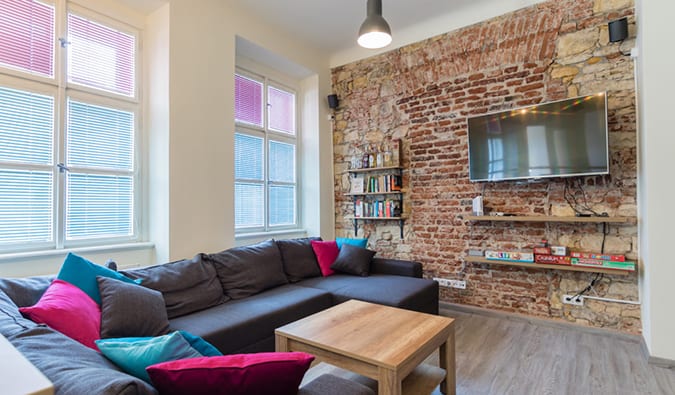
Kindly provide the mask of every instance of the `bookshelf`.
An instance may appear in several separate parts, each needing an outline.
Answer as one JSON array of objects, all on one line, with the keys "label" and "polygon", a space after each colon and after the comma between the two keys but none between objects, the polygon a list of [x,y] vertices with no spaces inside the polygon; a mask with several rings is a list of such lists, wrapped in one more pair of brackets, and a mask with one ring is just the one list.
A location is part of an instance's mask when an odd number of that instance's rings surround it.
[{"label": "bookshelf", "polygon": [[560,265],[522,262],[518,262],[499,260],[489,259],[477,256],[466,256],[464,259],[465,262],[480,263],[521,267],[535,269],[546,269],[581,272],[600,273],[618,275],[622,275],[624,276],[634,272],[633,271],[616,269],[599,268],[584,266]]},{"label": "bookshelf", "polygon": [[[466,215],[461,218],[472,221],[513,222],[535,222],[568,223],[594,223],[617,224],[626,224],[628,225],[638,223],[635,217],[616,217],[598,216],[588,217],[566,216],[547,216],[543,215],[529,216],[482,216]],[[464,262],[481,263],[521,267],[536,269],[547,269],[567,271],[599,273],[618,275],[628,275],[634,271],[616,269],[600,268],[585,266],[561,265],[522,262],[488,259],[484,257],[476,256],[465,256]],[[636,262],[636,271],[638,270]]]},{"label": "bookshelf", "polygon": [[[403,167],[398,166],[381,167],[357,169],[351,169],[347,172],[351,175],[352,189],[343,195],[352,198],[354,215],[345,217],[353,222],[355,237],[358,232],[359,221],[398,221],[401,239],[404,238],[403,228],[406,217],[402,212],[403,208],[403,197],[405,192],[401,184]],[[362,178],[356,184],[356,191],[354,185],[356,178]]]}]

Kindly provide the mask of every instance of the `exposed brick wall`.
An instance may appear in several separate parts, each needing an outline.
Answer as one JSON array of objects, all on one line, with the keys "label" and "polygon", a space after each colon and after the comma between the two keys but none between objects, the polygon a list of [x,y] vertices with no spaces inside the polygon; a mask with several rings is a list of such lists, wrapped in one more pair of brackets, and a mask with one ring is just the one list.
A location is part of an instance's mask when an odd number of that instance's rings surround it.
[{"label": "exposed brick wall", "polygon": [[[524,182],[471,183],[468,179],[467,116],[604,91],[608,92],[610,176],[580,178],[593,209],[615,216],[636,216],[636,128],[633,65],[630,58],[619,53],[619,44],[608,44],[607,21],[627,15],[634,32],[633,2],[629,0],[558,0],[543,3],[379,55],[333,69],[333,88],[341,100],[334,127],[334,148],[336,195],[336,231],[339,236],[353,235],[352,223],[343,217],[352,213],[351,201],[342,194],[349,190],[348,163],[366,145],[396,138],[402,139],[405,195],[404,211],[408,213],[404,240],[399,237],[398,225],[393,222],[368,222],[360,226],[359,235],[369,235],[370,246],[383,256],[422,261],[426,275],[466,279],[467,290],[442,289],[441,300],[531,315],[558,318],[587,325],[640,332],[640,306],[588,301],[583,308],[561,305],[561,295],[584,289],[594,274],[515,268],[462,262],[468,248],[525,249],[545,237],[552,243],[580,250],[600,251],[603,227],[597,224],[522,223],[470,223],[461,217],[471,211],[471,199],[482,192],[486,205],[498,211],[546,215],[571,215],[572,211],[564,199],[564,179],[552,179],[530,183]],[[637,258],[636,225],[610,225],[604,250]],[[638,300],[637,276],[611,276],[602,280],[596,288],[599,295],[614,298]],[[620,46],[624,51],[632,46],[630,41]]]}]

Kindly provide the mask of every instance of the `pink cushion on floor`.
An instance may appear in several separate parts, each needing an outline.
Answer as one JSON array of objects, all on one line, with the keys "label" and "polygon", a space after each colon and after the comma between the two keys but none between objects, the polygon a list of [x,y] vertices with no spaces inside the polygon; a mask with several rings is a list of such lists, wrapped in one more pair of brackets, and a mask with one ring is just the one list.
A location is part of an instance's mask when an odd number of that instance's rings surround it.
[{"label": "pink cushion on floor", "polygon": [[162,395],[261,395],[265,394],[284,395],[295,395],[303,377],[314,358],[312,355],[299,352],[289,352],[285,353],[272,353],[240,354],[224,356],[196,358],[160,363],[150,366],[146,369],[154,385]]},{"label": "pink cushion on floor", "polygon": [[324,277],[329,276],[335,273],[330,267],[335,261],[339,254],[339,249],[337,245],[336,241],[318,241],[312,240],[311,244],[318,261],[321,272]]},{"label": "pink cushion on floor", "polygon": [[35,306],[19,308],[20,312],[33,321],[40,324],[44,324],[93,349],[98,350],[94,341],[100,338],[100,326],[101,312],[97,303],[78,287],[59,279],[53,281]]}]

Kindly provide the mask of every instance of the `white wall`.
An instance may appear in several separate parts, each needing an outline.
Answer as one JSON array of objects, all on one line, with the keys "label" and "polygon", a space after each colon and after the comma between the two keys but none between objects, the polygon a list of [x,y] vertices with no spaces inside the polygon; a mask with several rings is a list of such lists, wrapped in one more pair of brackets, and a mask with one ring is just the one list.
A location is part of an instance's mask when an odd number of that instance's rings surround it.
[{"label": "white wall", "polygon": [[672,39],[668,33],[671,29],[672,17],[675,13],[675,2],[642,0],[637,2],[639,55],[638,64],[639,161],[638,189],[640,244],[641,260],[644,265],[641,284],[643,335],[652,357],[675,360],[675,315],[672,308],[673,284],[675,277],[675,265],[673,261],[672,239],[675,216],[672,206],[675,187],[672,165],[675,142],[675,129],[673,125],[673,102],[672,93],[675,89],[675,53],[672,49]]}]

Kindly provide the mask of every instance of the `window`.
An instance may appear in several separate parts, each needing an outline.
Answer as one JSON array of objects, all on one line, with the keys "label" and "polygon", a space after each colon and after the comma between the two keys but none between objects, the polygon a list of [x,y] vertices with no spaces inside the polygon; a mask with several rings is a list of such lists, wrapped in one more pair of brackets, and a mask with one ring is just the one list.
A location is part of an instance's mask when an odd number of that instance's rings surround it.
[{"label": "window", "polygon": [[[52,2],[28,0],[5,0],[0,3],[0,186],[0,251],[4,252],[103,244],[136,240],[138,235],[137,206],[138,196],[136,138],[140,111],[136,79],[137,33],[83,9],[58,6]],[[63,31],[57,31],[55,26],[63,26]]]},{"label": "window", "polygon": [[236,123],[235,142],[235,231],[240,232],[270,231],[297,227],[297,198],[298,194],[296,157],[297,153],[296,94],[290,89],[268,79],[239,70],[235,76],[235,119]]}]

